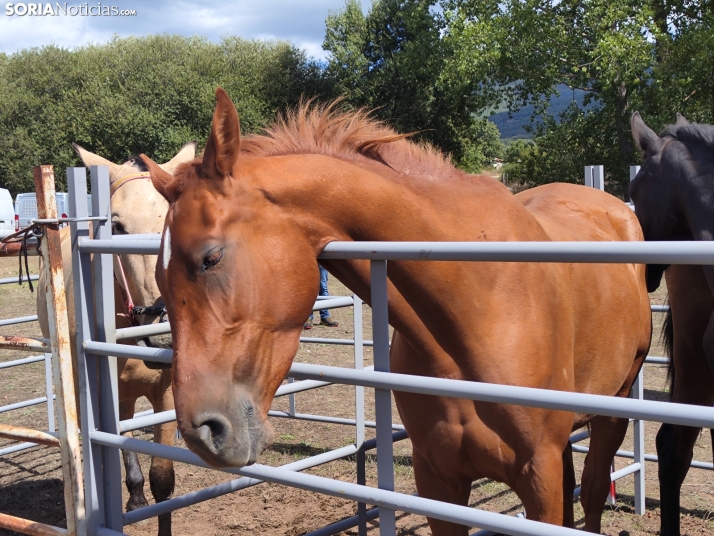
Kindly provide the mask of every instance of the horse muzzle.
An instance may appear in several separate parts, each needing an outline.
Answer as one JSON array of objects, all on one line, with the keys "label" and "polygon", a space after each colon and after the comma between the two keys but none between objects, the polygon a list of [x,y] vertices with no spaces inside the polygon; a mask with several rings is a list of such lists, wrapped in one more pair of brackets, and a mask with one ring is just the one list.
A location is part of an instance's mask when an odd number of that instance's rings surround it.
[{"label": "horse muzzle", "polygon": [[189,448],[212,467],[241,467],[255,463],[259,454],[273,441],[274,432],[270,424],[258,416],[257,411],[250,400],[243,398],[228,403],[230,407],[219,410],[206,410],[184,421],[179,414],[179,427],[181,434]]}]

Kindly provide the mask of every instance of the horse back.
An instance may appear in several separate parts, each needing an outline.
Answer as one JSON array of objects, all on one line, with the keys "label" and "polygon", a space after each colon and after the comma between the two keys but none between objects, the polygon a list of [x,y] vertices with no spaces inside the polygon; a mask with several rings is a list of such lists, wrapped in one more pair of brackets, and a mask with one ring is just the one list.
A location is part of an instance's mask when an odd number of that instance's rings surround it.
[{"label": "horse back", "polygon": [[553,241],[643,241],[643,235],[635,214],[626,204],[611,195],[596,189],[567,183],[551,183],[521,192],[514,196],[536,217]]}]

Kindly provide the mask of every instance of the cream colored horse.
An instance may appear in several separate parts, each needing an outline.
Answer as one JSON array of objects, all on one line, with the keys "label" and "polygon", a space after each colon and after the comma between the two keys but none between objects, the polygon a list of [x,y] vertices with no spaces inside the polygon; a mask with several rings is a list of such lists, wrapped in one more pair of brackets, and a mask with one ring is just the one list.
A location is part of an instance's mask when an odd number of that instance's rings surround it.
[{"label": "cream colored horse", "polygon": [[[140,160],[132,159],[121,165],[115,164],[76,145],[75,149],[86,166],[105,165],[109,167],[112,188],[111,217],[113,234],[162,233],[168,203],[154,188],[148,177],[136,177],[146,170]],[[132,418],[137,399],[145,395],[156,412],[174,409],[171,385],[170,369],[149,369],[142,360],[118,359],[119,382],[118,387],[120,420]],[[115,307],[117,328],[132,326],[126,307],[125,296],[130,296],[135,306],[164,306],[154,276],[156,256],[122,255],[120,262],[115,261]],[[136,453],[122,451],[126,472],[126,483],[130,496],[125,509],[130,511],[148,504],[143,491],[144,479]],[[151,491],[157,503],[168,499],[174,491],[174,471],[172,461],[153,457],[149,476]],[[71,248],[69,227],[61,230],[63,261],[73,359],[76,363],[75,319],[74,296],[71,263]],[[172,160],[160,166],[171,174],[176,166],[195,157],[196,144],[192,142],[184,146]],[[40,324],[45,337],[49,336],[44,287],[45,282],[41,276],[37,296],[37,307]],[[154,442],[170,445],[174,443],[176,422],[154,426]],[[170,334],[144,338],[139,344],[167,347],[171,344]],[[171,513],[159,516],[159,536],[171,535]],[[138,315],[133,323],[146,324],[161,321],[158,316]],[[75,366],[75,384],[77,384],[77,371]],[[129,291],[124,286],[124,278]]]}]

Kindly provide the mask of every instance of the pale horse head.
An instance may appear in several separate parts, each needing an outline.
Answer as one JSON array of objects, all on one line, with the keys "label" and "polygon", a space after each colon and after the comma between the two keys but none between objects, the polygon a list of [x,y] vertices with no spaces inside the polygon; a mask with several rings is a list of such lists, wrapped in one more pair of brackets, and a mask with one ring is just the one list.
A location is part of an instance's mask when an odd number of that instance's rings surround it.
[{"label": "pale horse head", "polygon": [[[86,166],[99,165],[108,166],[111,188],[111,222],[113,235],[134,234],[156,234],[158,238],[163,231],[168,204],[164,197],[155,190],[145,165],[139,158],[133,157],[123,164],[116,164],[75,144],[74,148]],[[114,274],[125,295],[121,297],[126,305],[128,296],[135,306],[155,307],[154,313],[164,306],[155,278],[156,256],[122,254],[114,256]],[[172,175],[177,165],[195,159],[196,142],[190,142],[182,147],[178,153],[169,161],[159,166]],[[166,348],[171,347],[171,334],[148,336],[138,342],[149,346]],[[164,314],[138,314],[134,316],[134,324],[145,325],[167,320]],[[126,315],[130,317],[130,311],[125,310]]]}]

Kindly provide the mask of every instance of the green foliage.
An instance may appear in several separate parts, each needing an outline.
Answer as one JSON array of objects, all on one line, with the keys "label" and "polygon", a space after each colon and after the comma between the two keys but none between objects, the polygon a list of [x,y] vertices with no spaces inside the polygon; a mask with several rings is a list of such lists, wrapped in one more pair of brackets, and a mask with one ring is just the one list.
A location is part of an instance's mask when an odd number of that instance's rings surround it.
[{"label": "green foliage", "polygon": [[445,20],[439,13],[436,0],[375,0],[365,17],[357,0],[347,0],[343,9],[329,14],[326,21],[326,35],[323,48],[330,53],[327,71],[334,80],[337,89],[351,105],[375,110],[374,114],[401,132],[416,132],[415,139],[430,142],[453,156],[456,163],[468,171],[478,171],[501,150],[496,128],[489,128],[487,122],[475,119],[470,90],[460,80],[444,78],[444,62],[455,53],[444,38]]},{"label": "green foliage", "polygon": [[512,111],[530,105],[536,115],[545,111],[550,98],[561,84],[585,92],[585,104],[591,104],[586,113],[574,105],[561,115],[560,122],[546,116],[518,173],[525,173],[529,182],[534,184],[556,180],[581,182],[582,166],[596,163],[606,165],[608,190],[623,195],[628,179],[628,166],[638,160],[629,131],[629,117],[635,109],[643,112],[647,121],[657,127],[673,122],[677,110],[700,121],[711,121],[714,108],[713,34],[714,6],[710,0],[694,3],[687,0],[627,0],[623,2],[603,0],[448,0],[444,3],[448,30],[445,37],[455,52],[446,68],[447,76],[468,80],[480,101],[495,106],[504,101]]},{"label": "green foliage", "polygon": [[193,140],[204,142],[209,132],[217,86],[223,86],[235,102],[240,114],[243,133],[254,132],[272,119],[277,111],[297,103],[301,95],[330,95],[330,85],[318,66],[293,45],[282,42],[248,41],[233,37],[224,38],[218,45],[204,39],[162,35],[142,38],[114,39],[106,45],[84,47],[71,51],[51,46],[0,56],[0,182],[14,193],[34,190],[31,167],[40,164],[54,164],[59,190],[64,188],[64,167],[82,165],[70,145],[75,142],[113,161],[122,161],[132,154],[143,152],[160,161],[168,160],[184,143]]}]

